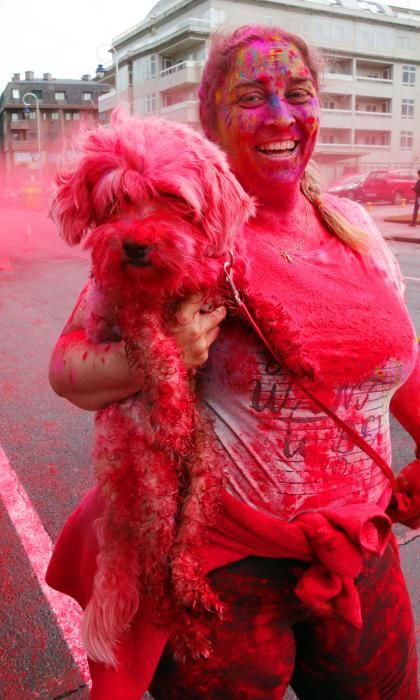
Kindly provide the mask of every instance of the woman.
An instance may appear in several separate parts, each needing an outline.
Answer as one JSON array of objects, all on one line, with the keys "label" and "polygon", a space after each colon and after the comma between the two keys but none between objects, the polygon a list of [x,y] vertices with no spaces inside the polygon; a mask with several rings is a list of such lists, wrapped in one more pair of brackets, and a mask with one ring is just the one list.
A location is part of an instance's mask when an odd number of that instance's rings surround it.
[{"label": "woman", "polygon": [[[190,367],[199,367],[210,357],[202,381],[202,398],[213,413],[216,433],[225,450],[227,462],[226,487],[218,522],[212,527],[206,552],[210,581],[226,605],[226,620],[197,619],[196,623],[213,644],[211,657],[183,663],[174,659],[163,630],[153,629],[153,622],[136,618],[129,642],[121,643],[120,668],[105,670],[92,663],[93,698],[137,698],[149,683],[155,699],[197,699],[282,698],[289,682],[300,698],[413,700],[418,699],[413,618],[395,547],[379,538],[392,491],[384,472],[299,390],[287,369],[279,367],[245,321],[233,317],[219,329],[226,312],[223,307],[204,314],[199,295],[182,303],[172,325]],[[200,113],[205,134],[223,148],[240,183],[258,200],[257,215],[244,233],[233,269],[257,318],[261,309],[274,308],[273,329],[281,320],[276,350],[287,353],[286,364],[313,392],[366,439],[386,460],[390,459],[388,408],[392,395],[394,412],[420,445],[419,376],[416,339],[403,299],[402,283],[397,266],[369,218],[357,204],[320,196],[307,170],[319,128],[319,60],[300,38],[272,28],[246,27],[214,41],[200,87]],[[128,369],[123,348],[116,342],[113,354],[87,343],[84,332],[84,293],[54,350],[51,365],[52,388],[82,408],[94,411],[141,389],[141,382]],[[83,502],[65,528],[50,567],[49,582],[82,601],[89,593],[83,559],[100,506],[93,500]],[[347,536],[361,511],[369,513],[371,542]],[[416,462],[405,470],[398,488],[412,490]],[[405,519],[414,524],[416,511],[412,508]]]}]

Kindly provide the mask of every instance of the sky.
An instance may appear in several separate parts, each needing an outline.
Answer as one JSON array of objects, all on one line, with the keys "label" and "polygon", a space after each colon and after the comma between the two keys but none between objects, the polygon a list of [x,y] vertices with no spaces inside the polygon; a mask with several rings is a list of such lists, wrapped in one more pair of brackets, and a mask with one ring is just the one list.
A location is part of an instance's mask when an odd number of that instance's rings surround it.
[{"label": "sky", "polygon": [[103,0],[0,0],[0,95],[15,72],[20,72],[23,78],[25,71],[32,70],[37,78],[48,72],[55,78],[68,78],[79,79],[84,73],[94,75],[98,63],[111,63],[111,55],[106,51],[113,37],[123,32],[144,19],[157,0],[118,0],[111,2]]},{"label": "sky", "polygon": [[[0,94],[15,72],[20,72],[23,78],[25,71],[33,70],[36,77],[42,77],[42,73],[50,72],[53,77],[79,79],[84,73],[94,75],[98,63],[111,63],[110,55],[106,50],[114,37],[141,21],[155,4],[157,0],[116,0],[112,2],[104,0],[5,0],[0,0]],[[420,0],[392,0],[389,4],[420,10]]]}]

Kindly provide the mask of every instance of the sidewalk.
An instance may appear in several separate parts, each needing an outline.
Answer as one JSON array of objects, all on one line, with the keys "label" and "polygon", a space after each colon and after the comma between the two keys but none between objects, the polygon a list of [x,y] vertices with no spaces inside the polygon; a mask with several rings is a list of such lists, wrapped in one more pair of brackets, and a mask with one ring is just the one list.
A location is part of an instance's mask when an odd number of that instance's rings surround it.
[{"label": "sidewalk", "polygon": [[402,216],[407,217],[411,222],[411,218],[413,207],[413,203],[404,206],[386,205],[382,204],[364,205],[369,214],[374,220],[385,239],[420,244],[420,218],[418,215],[418,222],[416,227],[411,227],[406,223],[385,221],[390,217],[398,217]]}]

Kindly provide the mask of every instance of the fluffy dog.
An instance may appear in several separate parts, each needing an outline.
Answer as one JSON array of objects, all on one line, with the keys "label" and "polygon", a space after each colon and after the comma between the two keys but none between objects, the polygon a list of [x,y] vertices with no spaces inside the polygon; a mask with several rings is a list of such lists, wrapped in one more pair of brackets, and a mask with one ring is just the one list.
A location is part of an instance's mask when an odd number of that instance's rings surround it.
[{"label": "fluffy dog", "polygon": [[92,596],[83,616],[82,633],[88,655],[94,660],[116,665],[115,645],[127,629],[140,604],[168,629],[179,655],[209,653],[191,620],[205,610],[221,614],[221,603],[205,581],[197,552],[207,526],[214,518],[222,476],[221,460],[209,421],[198,406],[191,373],[186,368],[179,347],[169,331],[169,322],[178,301],[201,289],[204,303],[220,302],[222,262],[236,233],[254,212],[254,204],[235,180],[218,148],[184,126],[159,120],[141,120],[116,116],[109,127],[83,134],[75,160],[60,171],[52,211],[64,238],[73,246],[83,239],[92,256],[92,284],[88,299],[90,314],[87,333],[95,341],[123,340],[130,366],[143,377],[143,392],[102,410],[96,415],[93,453],[96,473],[105,500],[104,514],[98,524],[99,552]]}]

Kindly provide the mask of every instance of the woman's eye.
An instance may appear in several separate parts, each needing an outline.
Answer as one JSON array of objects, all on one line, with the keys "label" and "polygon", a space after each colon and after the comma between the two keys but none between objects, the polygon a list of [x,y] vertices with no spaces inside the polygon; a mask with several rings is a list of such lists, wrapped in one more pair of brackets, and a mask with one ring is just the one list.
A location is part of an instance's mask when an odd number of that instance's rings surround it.
[{"label": "woman's eye", "polygon": [[255,92],[251,93],[245,94],[239,97],[239,104],[246,106],[253,106],[257,104],[261,104],[264,100],[264,96],[260,93]]},{"label": "woman's eye", "polygon": [[288,99],[297,102],[305,101],[311,97],[310,92],[309,94],[306,90],[296,89],[298,90],[293,90],[288,92],[287,97]]}]

